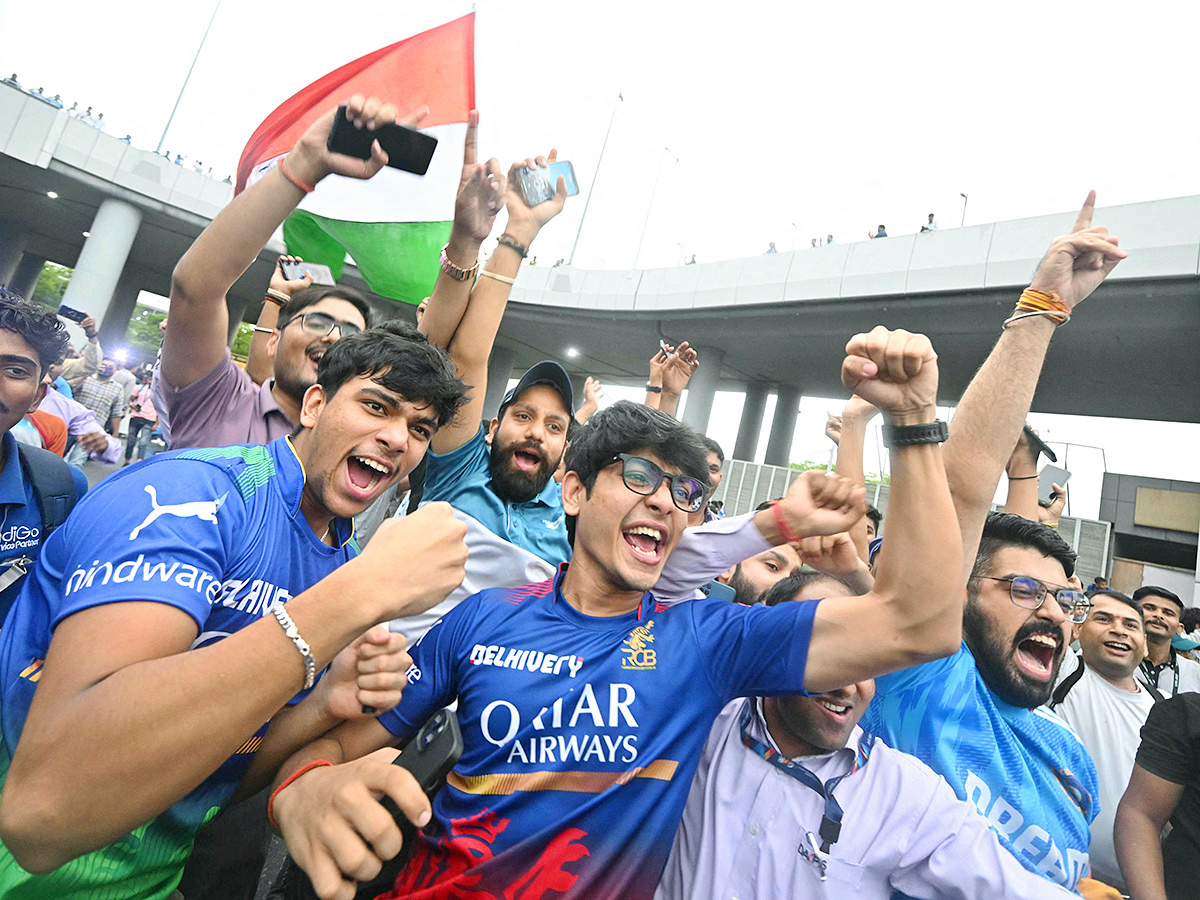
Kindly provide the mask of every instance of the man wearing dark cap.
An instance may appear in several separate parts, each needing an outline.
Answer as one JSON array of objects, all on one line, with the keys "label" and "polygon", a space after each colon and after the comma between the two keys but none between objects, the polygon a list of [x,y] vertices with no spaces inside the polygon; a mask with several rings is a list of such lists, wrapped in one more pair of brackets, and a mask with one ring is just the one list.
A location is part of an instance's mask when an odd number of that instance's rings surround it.
[{"label": "man wearing dark cap", "polygon": [[556,362],[543,361],[530,368],[504,397],[489,430],[478,424],[483,401],[482,392],[475,391],[467,407],[450,426],[440,429],[430,446],[424,500],[450,502],[458,518],[467,524],[468,570],[463,585],[441,604],[422,615],[392,624],[412,640],[424,633],[441,615],[478,590],[500,584],[518,584],[551,570],[571,555],[559,486],[552,476],[566,449],[567,434],[574,414],[572,387],[566,371]]}]

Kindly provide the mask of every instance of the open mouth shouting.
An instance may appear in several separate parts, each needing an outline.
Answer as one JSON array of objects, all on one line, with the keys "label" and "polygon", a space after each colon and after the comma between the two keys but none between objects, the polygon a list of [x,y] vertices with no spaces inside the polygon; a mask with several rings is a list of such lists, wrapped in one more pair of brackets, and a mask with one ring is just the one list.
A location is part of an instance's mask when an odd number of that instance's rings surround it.
[{"label": "open mouth shouting", "polygon": [[519,471],[525,473],[535,473],[541,468],[544,458],[542,452],[534,445],[523,445],[513,449],[511,454],[514,467]]},{"label": "open mouth shouting", "polygon": [[635,559],[650,565],[656,565],[663,560],[663,550],[667,541],[667,530],[661,526],[646,524],[638,524],[623,531],[622,536],[631,549]]},{"label": "open mouth shouting", "polygon": [[1016,644],[1015,662],[1020,671],[1029,677],[1038,681],[1049,681],[1053,675],[1056,661],[1063,644],[1062,636],[1058,633],[1042,632],[1031,633]]},{"label": "open mouth shouting", "polygon": [[360,455],[353,455],[347,458],[347,478],[353,494],[362,497],[369,497],[381,481],[389,477],[396,468],[390,464],[371,457]]}]

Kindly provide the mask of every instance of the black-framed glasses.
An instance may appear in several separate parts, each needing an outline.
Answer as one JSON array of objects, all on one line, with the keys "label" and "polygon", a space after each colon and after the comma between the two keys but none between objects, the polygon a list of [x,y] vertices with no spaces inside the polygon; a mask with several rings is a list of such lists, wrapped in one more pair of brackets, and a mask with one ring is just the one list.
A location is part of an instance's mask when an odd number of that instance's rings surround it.
[{"label": "black-framed glasses", "polygon": [[1051,593],[1069,621],[1075,624],[1079,624],[1085,621],[1089,611],[1093,605],[1083,593],[1072,589],[1052,589],[1035,579],[1023,576],[1004,578],[983,576],[987,579],[1010,584],[1010,598],[1015,605],[1027,609],[1035,610],[1041,607],[1047,595]]},{"label": "black-framed glasses", "polygon": [[684,475],[673,475],[665,473],[660,467],[651,461],[631,454],[623,453],[616,455],[607,465],[621,462],[623,466],[622,475],[625,486],[630,490],[640,495],[653,495],[663,482],[667,481],[674,505],[685,512],[694,513],[703,508],[706,498],[706,489],[700,480]]},{"label": "black-framed glasses", "polygon": [[297,315],[288,321],[287,325],[299,319],[304,332],[314,336],[323,337],[330,334],[335,327],[339,329],[341,338],[360,333],[363,328],[353,323],[339,320],[324,312],[308,312]]}]

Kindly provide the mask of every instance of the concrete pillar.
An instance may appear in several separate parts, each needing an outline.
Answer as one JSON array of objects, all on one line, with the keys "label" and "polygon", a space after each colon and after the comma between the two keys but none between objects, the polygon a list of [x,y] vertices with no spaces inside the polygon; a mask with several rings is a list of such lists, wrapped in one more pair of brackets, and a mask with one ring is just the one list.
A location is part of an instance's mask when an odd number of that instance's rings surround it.
[{"label": "concrete pillar", "polygon": [[47,260],[43,257],[25,252],[17,265],[9,285],[12,290],[27,299],[31,299],[36,288],[38,280]]},{"label": "concrete pillar", "polygon": [[695,347],[701,364],[692,375],[687,388],[687,398],[683,412],[682,421],[701,434],[705,434],[708,426],[715,394],[719,381],[725,350],[707,347]]},{"label": "concrete pillar", "polygon": [[0,223],[0,285],[9,285],[12,279],[26,246],[28,232],[12,223]]},{"label": "concrete pillar", "polygon": [[735,443],[731,458],[747,461],[754,461],[769,391],[766,383],[751,383],[747,388]]},{"label": "concrete pillar", "polygon": [[484,418],[489,420],[495,416],[505,392],[510,378],[514,375],[513,370],[516,361],[517,353],[516,349],[496,344],[493,348],[489,361],[488,378],[486,389],[484,411]]},{"label": "concrete pillar", "polygon": [[796,425],[801,392],[797,386],[781,385],[778,389],[778,397],[768,441],[764,462],[768,465],[787,467],[790,461],[790,453]]},{"label": "concrete pillar", "polygon": [[128,267],[123,271],[114,291],[112,301],[100,331],[100,340],[107,353],[110,347],[113,352],[126,346],[128,325],[136,304],[138,294],[144,285],[140,272]]},{"label": "concrete pillar", "polygon": [[103,326],[122,272],[140,225],[142,214],[138,208],[126,202],[110,197],[102,202],[89,228],[90,236],[85,241],[63,299],[64,304],[91,314]]},{"label": "concrete pillar", "polygon": [[1200,607],[1200,545],[1198,545],[1194,593],[1191,606]]}]

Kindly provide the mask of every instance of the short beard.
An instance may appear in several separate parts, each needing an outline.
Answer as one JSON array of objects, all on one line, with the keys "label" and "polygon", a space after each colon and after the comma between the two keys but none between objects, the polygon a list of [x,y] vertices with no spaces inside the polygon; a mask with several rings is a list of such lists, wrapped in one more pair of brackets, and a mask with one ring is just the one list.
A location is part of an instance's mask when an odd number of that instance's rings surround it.
[{"label": "short beard", "polygon": [[[301,377],[301,368],[282,362],[277,355],[274,370],[274,378],[275,386],[279,387],[283,394],[293,400],[298,404],[302,404],[306,392],[315,382],[307,380]],[[307,347],[303,358],[307,360]]]},{"label": "short beard", "polygon": [[738,563],[728,581],[728,586],[735,591],[735,602],[748,606],[758,603],[762,596],[762,592],[757,590],[753,584],[742,574],[742,564]]},{"label": "short beard", "polygon": [[497,496],[508,502],[521,503],[530,501],[539,496],[551,479],[558,465],[558,460],[552,461],[545,457],[544,449],[538,448],[544,458],[537,469],[532,472],[524,472],[515,468],[513,461],[515,451],[526,446],[526,442],[516,442],[505,445],[498,445],[494,440],[490,455],[489,466],[493,489]]},{"label": "short beard", "polygon": [[968,599],[963,616],[963,636],[986,685],[1003,701],[1013,706],[1032,709],[1043,705],[1050,699],[1065,650],[1065,646],[1053,664],[1051,678],[1045,683],[1031,679],[1018,669],[1013,661],[1016,645],[1033,633],[1058,633],[1061,638],[1061,631],[1039,627],[1036,622],[1027,623],[1016,634],[1011,646],[1002,648],[1000,638],[977,602]]}]

